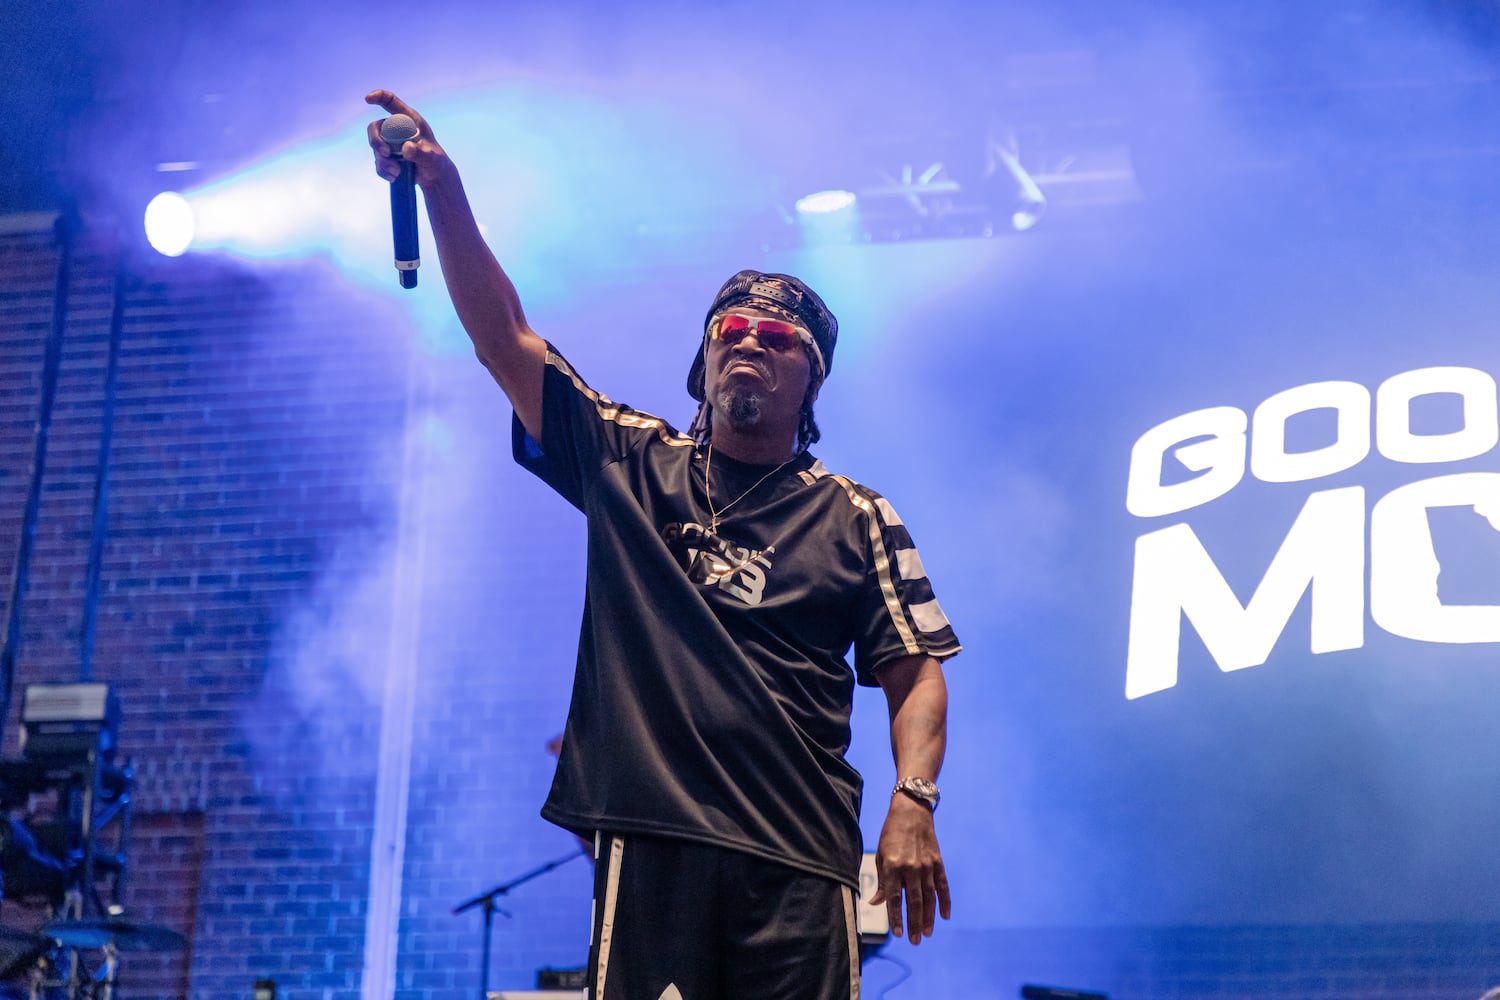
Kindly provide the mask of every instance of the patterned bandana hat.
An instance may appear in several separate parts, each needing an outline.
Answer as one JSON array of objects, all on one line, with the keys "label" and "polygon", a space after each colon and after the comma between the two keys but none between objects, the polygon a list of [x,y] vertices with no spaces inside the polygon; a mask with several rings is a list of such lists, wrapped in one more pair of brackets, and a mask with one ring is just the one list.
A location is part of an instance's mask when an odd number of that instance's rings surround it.
[{"label": "patterned bandana hat", "polygon": [[824,369],[821,375],[814,373],[814,387],[820,385],[830,372],[838,333],[838,322],[821,298],[801,280],[790,275],[742,270],[729,279],[717,293],[705,317],[705,332],[688,374],[687,389],[692,398],[702,403],[705,398],[705,359],[710,321],[721,312],[736,306],[754,306],[790,316],[807,329],[812,336],[822,356]]}]

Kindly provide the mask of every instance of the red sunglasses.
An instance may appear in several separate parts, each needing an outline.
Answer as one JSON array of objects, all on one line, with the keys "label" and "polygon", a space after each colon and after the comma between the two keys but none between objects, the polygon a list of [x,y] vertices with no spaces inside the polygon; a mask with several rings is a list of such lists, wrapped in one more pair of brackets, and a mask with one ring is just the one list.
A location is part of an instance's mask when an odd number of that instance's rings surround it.
[{"label": "red sunglasses", "polygon": [[810,332],[792,323],[779,319],[747,316],[731,313],[722,316],[714,326],[712,336],[727,347],[733,347],[753,332],[762,347],[779,352],[786,352],[803,343],[817,347]]}]

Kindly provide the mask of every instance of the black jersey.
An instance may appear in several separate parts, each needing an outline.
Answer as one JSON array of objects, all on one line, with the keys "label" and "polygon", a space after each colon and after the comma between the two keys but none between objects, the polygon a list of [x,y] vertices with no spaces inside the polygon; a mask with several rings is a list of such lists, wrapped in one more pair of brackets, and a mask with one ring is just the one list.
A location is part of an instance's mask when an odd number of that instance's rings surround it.
[{"label": "black jersey", "polygon": [[[952,657],[961,647],[936,601],[905,527],[884,499],[803,453],[775,472],[713,454],[714,498],[722,513],[717,533],[710,532],[703,455],[693,442],[660,419],[613,402],[587,386],[550,346],[545,367],[541,443],[513,421],[515,458],[588,516],[586,593],[573,694],[555,780],[541,815],[575,832],[612,831],[680,837],[740,850],[857,885],[861,776],[845,761],[854,683],[875,684],[874,669],[907,654]],[[852,644],[853,670],[844,659]]]}]

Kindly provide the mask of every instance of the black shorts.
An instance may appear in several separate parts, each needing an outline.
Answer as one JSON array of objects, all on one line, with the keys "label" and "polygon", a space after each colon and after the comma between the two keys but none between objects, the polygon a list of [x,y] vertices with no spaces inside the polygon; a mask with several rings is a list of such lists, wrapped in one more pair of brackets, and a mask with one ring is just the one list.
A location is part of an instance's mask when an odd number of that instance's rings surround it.
[{"label": "black shorts", "polygon": [[601,834],[597,840],[593,916],[589,963],[588,1000],[833,1000],[857,1000],[859,993],[859,956],[852,889],[836,881],[733,850],[676,839]]}]

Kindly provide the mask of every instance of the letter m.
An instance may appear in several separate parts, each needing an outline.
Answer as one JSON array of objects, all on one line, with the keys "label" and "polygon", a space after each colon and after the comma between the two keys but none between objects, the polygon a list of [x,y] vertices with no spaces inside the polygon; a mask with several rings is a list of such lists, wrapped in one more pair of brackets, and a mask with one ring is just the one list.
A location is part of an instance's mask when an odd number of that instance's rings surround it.
[{"label": "letter m", "polygon": [[1141,536],[1136,543],[1127,661],[1126,695],[1129,700],[1169,688],[1177,684],[1181,618],[1186,615],[1222,672],[1264,664],[1305,592],[1311,589],[1311,652],[1320,653],[1356,648],[1363,645],[1364,605],[1365,504],[1363,487],[1351,487],[1310,494],[1249,602],[1243,607],[1190,526],[1179,524]]}]

